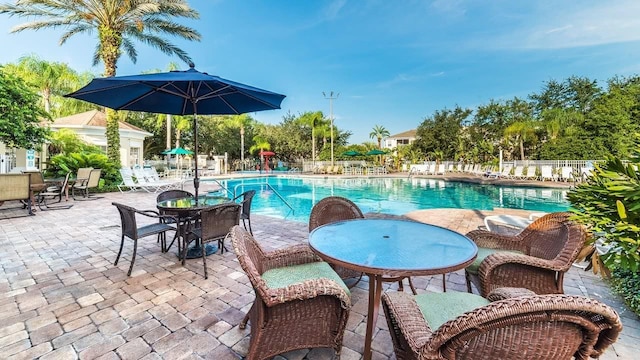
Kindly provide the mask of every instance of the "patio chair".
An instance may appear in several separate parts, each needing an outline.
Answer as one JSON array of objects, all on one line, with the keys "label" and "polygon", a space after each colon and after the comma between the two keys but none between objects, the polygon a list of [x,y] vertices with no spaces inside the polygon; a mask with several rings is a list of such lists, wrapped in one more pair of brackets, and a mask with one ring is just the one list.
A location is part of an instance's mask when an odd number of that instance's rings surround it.
[{"label": "patio chair", "polygon": [[[251,225],[251,221],[250,217],[252,200],[256,193],[256,190],[249,190],[237,196],[233,200],[234,202],[240,199],[242,199],[240,203],[242,205],[242,209],[240,217],[243,223],[244,228],[250,232],[253,236]],[[247,222],[248,224],[248,230],[247,227]]]},{"label": "patio chair", "polygon": [[135,191],[139,189],[142,189],[148,192],[150,192],[135,181],[133,177],[133,171],[129,168],[122,168],[118,170],[122,179],[122,183],[117,186],[120,192],[124,192],[122,188],[128,188],[128,191]]},{"label": "patio chair", "polygon": [[529,166],[528,166],[526,171],[526,175],[524,175],[524,179],[531,180],[538,180],[539,178],[536,172],[537,172],[537,166],[533,165]]},{"label": "patio chair", "polygon": [[560,178],[561,180],[566,182],[571,181],[575,180],[574,179],[573,175],[574,171],[573,167],[569,166],[565,166],[561,168],[561,170],[560,174],[561,174]]},{"label": "patio chair", "polygon": [[[226,203],[207,208],[200,211],[196,223],[196,227],[190,230],[186,236],[187,239],[192,238],[200,241],[200,246],[204,248],[207,243],[217,241],[221,252],[224,253],[225,247],[224,242],[233,226],[239,225],[240,214],[242,209],[241,205],[233,203]],[[208,279],[206,260],[206,251],[202,251],[205,279]],[[182,258],[184,263],[186,256],[187,243],[185,243],[183,249]]]},{"label": "patio chair", "polygon": [[522,166],[516,166],[512,175],[509,176],[509,178],[514,179],[523,179],[524,177],[524,167]]},{"label": "patio chair", "polygon": [[472,292],[471,283],[473,282],[482,296],[486,296],[490,291],[499,287],[521,287],[529,289],[538,294],[562,294],[564,273],[568,270],[576,259],[586,239],[587,234],[581,225],[569,220],[570,213],[558,212],[545,215],[532,222],[528,227],[516,235],[509,236],[483,230],[474,230],[465,235],[475,242],[478,247],[478,255],[476,259],[465,271],[468,292]]},{"label": "patio chair", "polygon": [[[45,190],[38,193],[37,201],[36,201],[40,210],[70,209],[73,205],[61,205],[51,206],[48,200],[53,200],[57,199],[56,203],[61,203],[63,195],[64,195],[68,185],[71,172],[68,172],[65,177],[62,183],[58,185],[48,186]],[[46,209],[43,209],[43,204]]]},{"label": "patio chair", "polygon": [[23,171],[24,174],[29,174],[30,180],[30,198],[32,209],[35,211],[36,200],[37,196],[40,192],[45,191],[47,187],[47,185],[44,180],[43,174],[39,171]]},{"label": "patio chair", "polygon": [[[163,192],[157,195],[156,199],[156,203],[160,203],[160,202],[174,199],[178,199],[188,197],[193,197],[193,194],[187,191],[175,189],[171,189]],[[163,222],[172,226],[175,225],[176,232],[178,224],[175,222],[177,218],[170,218],[164,219],[160,218],[158,222]],[[164,215],[176,216],[179,214],[168,212],[164,210],[159,209],[159,214]],[[172,246],[177,237],[170,243],[170,244],[163,249],[163,252],[167,252]],[[178,253],[181,254],[182,250],[180,241],[178,241]],[[158,234],[158,241],[161,241],[161,234]]]},{"label": "patio chair", "polygon": [[116,206],[119,212],[121,221],[121,231],[122,229],[120,249],[113,266],[117,266],[120,257],[124,246],[125,236],[134,241],[131,263],[127,275],[130,276],[132,271],[136,256],[137,250],[138,239],[149,236],[158,234],[162,234],[161,243],[162,251],[166,246],[166,232],[176,229],[163,221],[149,224],[139,227],[137,226],[136,215],[140,215],[151,218],[162,219],[171,219],[175,222],[172,216],[166,215],[162,215],[158,212],[153,210],[139,210],[123,204],[113,202],[112,205]]},{"label": "patio chair", "polygon": [[553,170],[554,170],[552,166],[546,165],[545,166],[541,166],[540,169],[541,173],[540,180],[544,181],[546,180],[557,181],[558,179],[557,173],[556,175]]},{"label": "patio chair", "polygon": [[382,305],[388,325],[397,359],[458,359],[563,360],[597,358],[617,339],[622,330],[622,323],[616,311],[609,306],[596,300],[580,296],[558,295],[535,295],[521,289],[501,288],[493,291],[486,299],[476,295],[456,292],[442,293],[430,293],[413,296],[403,293],[386,292],[382,297]]},{"label": "patio chair", "polygon": [[484,223],[486,230],[494,232],[498,232],[497,227],[501,226],[516,230],[518,232],[530,225],[534,221],[531,219],[518,216],[502,214],[503,215],[492,215],[484,217]]},{"label": "patio chair", "polygon": [[231,228],[231,238],[236,255],[254,290],[255,300],[247,315],[240,325],[241,330],[246,327],[247,321],[251,320],[251,334],[247,359],[254,360],[269,359],[279,354],[298,349],[322,347],[333,348],[339,357],[342,346],[344,332],[351,307],[350,292],[340,278],[327,263],[322,262],[305,243],[270,252],[265,252],[251,234],[238,226]]},{"label": "patio chair", "polygon": [[80,182],[76,181],[76,182],[72,188],[72,196],[76,201],[75,191],[77,190],[81,192],[83,197],[87,200],[95,200],[99,198],[95,197],[91,197],[90,189],[98,187],[100,179],[101,173],[101,169],[92,169],[89,174],[89,176],[87,179]]}]

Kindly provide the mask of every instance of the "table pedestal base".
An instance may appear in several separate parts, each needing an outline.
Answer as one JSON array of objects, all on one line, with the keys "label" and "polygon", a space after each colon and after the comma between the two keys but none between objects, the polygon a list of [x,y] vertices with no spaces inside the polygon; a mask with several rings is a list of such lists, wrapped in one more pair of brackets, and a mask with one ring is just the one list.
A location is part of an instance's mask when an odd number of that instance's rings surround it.
[{"label": "table pedestal base", "polygon": [[[202,258],[202,247],[198,245],[194,246],[190,247],[192,248],[187,249],[186,255],[186,259]],[[204,256],[207,256],[216,252],[217,252],[218,248],[216,245],[210,244],[206,244],[205,247],[206,255]]]}]

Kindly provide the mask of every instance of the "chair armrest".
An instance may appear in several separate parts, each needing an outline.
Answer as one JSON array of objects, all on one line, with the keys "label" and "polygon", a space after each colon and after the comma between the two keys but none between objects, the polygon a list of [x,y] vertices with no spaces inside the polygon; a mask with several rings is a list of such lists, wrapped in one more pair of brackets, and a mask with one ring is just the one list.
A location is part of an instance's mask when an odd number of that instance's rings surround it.
[{"label": "chair armrest", "polygon": [[479,247],[494,249],[511,250],[517,250],[527,254],[526,243],[518,236],[513,236],[503,235],[484,230],[473,230],[465,235],[469,238]]},{"label": "chair armrest", "polygon": [[389,331],[395,333],[397,337],[404,339],[414,353],[420,354],[424,355],[425,345],[430,342],[433,332],[426,321],[413,296],[403,292],[387,292],[382,294],[382,302],[389,325]]},{"label": "chair armrest", "polygon": [[489,255],[485,258],[481,264],[478,271],[482,276],[487,274],[497,267],[509,264],[517,264],[527,266],[554,271],[563,271],[564,268],[558,264],[553,260],[548,260],[544,259],[517,253],[500,252]]},{"label": "chair armrest", "polygon": [[167,220],[171,220],[177,223],[178,219],[177,217],[172,215],[162,214],[155,210],[136,210],[135,212],[138,214],[149,217],[154,218],[158,218],[162,222],[166,222]]},{"label": "chair armrest", "polygon": [[506,287],[502,287],[493,290],[488,294],[487,299],[492,302],[516,297],[525,296],[530,296],[537,295],[533,291],[523,288]]},{"label": "chair armrest", "polygon": [[339,300],[342,308],[347,310],[351,308],[351,302],[349,296],[341,286],[334,281],[328,279],[320,278],[305,281],[301,283],[287,286],[287,287],[271,289],[266,287],[265,281],[260,281],[257,289],[260,293],[266,305],[270,307],[292,301],[311,299],[320,296],[333,296]]},{"label": "chair armrest", "polygon": [[266,253],[263,265],[263,272],[271,269],[308,263],[322,261],[306,244],[300,244],[277,250]]}]

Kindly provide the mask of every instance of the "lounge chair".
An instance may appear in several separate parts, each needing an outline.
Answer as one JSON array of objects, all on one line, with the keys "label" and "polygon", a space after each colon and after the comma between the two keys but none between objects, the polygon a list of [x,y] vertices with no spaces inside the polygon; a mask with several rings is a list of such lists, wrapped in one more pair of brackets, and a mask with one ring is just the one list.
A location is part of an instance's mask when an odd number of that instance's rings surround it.
[{"label": "lounge chair", "polygon": [[561,180],[566,182],[574,180],[573,174],[574,170],[571,166],[565,166],[561,168],[561,174],[560,178]]},{"label": "lounge chair", "polygon": [[540,180],[544,181],[546,180],[557,181],[558,179],[557,175],[555,174],[554,174],[552,166],[546,165],[540,167],[541,173]]},{"label": "lounge chair", "polygon": [[514,168],[514,172],[513,174],[509,176],[509,178],[514,179],[523,179],[524,177],[523,172],[524,174],[524,167],[522,166],[517,166]]},{"label": "lounge chair", "polygon": [[538,180],[539,178],[536,172],[537,171],[537,167],[535,165],[531,165],[527,167],[526,174],[524,177],[524,179],[531,180]]},{"label": "lounge chair", "polygon": [[135,166],[132,170],[136,183],[144,189],[149,192],[154,192],[154,193],[167,190],[173,188],[173,183],[165,182],[162,181],[160,182],[153,181],[153,178],[149,179],[145,173],[144,169]]},{"label": "lounge chair", "polygon": [[514,229],[518,232],[530,225],[534,221],[527,218],[522,217],[513,215],[493,215],[487,216],[484,219],[485,228],[489,231],[497,232],[497,226],[504,226],[509,228]]},{"label": "lounge chair", "polygon": [[455,292],[422,294],[415,296],[398,292],[387,292],[382,295],[382,304],[395,351],[396,359],[459,359],[564,360],[597,358],[617,339],[622,330],[622,324],[619,316],[613,308],[596,300],[580,296],[556,295],[536,295],[522,289],[502,288],[494,291],[486,298],[475,295]]}]

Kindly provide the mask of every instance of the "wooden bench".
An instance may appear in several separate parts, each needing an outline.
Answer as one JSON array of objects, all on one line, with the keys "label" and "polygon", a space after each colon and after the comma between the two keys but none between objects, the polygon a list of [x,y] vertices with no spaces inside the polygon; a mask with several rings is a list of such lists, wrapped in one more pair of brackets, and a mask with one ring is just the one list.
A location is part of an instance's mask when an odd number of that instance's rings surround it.
[{"label": "wooden bench", "polygon": [[32,210],[30,198],[30,174],[0,174],[0,206],[6,201],[21,201],[25,204],[28,211],[28,215],[34,215]]}]

